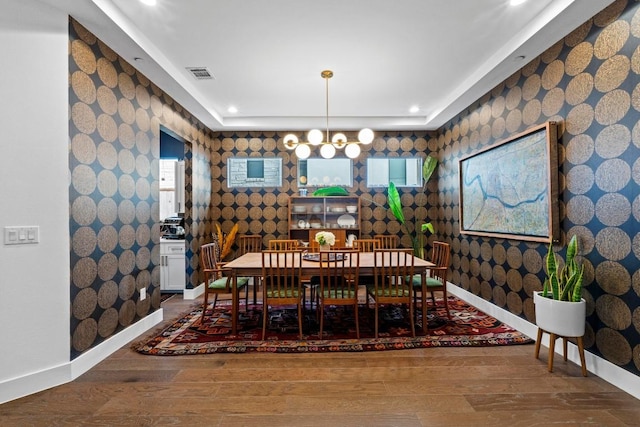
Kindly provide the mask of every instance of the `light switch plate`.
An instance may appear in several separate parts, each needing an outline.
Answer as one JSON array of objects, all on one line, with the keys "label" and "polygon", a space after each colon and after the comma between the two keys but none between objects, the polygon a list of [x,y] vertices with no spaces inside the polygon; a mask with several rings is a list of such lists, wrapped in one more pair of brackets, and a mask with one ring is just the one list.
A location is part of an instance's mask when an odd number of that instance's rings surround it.
[{"label": "light switch plate", "polygon": [[30,244],[39,243],[39,226],[8,226],[4,228],[4,245],[15,245]]}]

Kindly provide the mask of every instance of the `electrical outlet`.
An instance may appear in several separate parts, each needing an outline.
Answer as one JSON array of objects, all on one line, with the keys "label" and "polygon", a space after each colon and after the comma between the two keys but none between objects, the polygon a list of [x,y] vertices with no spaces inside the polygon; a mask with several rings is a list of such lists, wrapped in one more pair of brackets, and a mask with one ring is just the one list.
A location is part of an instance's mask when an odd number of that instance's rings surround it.
[{"label": "electrical outlet", "polygon": [[141,288],[139,292],[140,292],[140,301],[145,300],[147,295],[146,294],[146,288]]}]

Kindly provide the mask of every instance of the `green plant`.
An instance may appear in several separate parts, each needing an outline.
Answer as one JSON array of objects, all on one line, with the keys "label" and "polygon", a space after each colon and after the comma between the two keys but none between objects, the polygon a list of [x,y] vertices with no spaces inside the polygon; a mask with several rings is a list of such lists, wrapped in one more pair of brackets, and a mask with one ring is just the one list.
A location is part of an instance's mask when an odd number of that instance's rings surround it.
[{"label": "green plant", "polygon": [[[412,242],[412,247],[415,255],[424,259],[424,233],[428,231],[434,234],[434,228],[430,221],[419,225],[418,219],[413,225],[413,230],[410,229],[405,220],[400,195],[394,183],[390,181],[387,193],[389,206],[394,216],[406,230],[410,237]],[[427,156],[423,164],[422,173],[425,187],[437,165],[437,159],[431,156]]]},{"label": "green plant", "polygon": [[576,256],[578,252],[578,242],[575,234],[571,239],[567,247],[567,253],[564,267],[560,269],[551,243],[549,246],[548,253],[546,257],[547,277],[544,282],[542,296],[562,301],[579,302],[581,298],[584,266],[578,264],[576,260]]}]

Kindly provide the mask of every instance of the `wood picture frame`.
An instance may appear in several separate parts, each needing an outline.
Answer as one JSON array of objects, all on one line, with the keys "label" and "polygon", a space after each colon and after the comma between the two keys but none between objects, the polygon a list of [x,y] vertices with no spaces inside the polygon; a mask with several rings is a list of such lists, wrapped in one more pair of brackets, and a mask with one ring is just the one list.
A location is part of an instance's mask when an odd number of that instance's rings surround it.
[{"label": "wood picture frame", "polygon": [[460,230],[462,234],[550,243],[558,239],[559,229],[558,198],[558,160],[557,155],[558,127],[556,122],[546,122],[483,149],[459,160],[460,210]]}]

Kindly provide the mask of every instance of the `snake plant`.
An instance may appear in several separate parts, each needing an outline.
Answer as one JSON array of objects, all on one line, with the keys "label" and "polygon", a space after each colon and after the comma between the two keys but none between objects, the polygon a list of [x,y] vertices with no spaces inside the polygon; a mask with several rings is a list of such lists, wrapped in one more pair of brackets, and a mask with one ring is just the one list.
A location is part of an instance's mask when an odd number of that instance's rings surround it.
[{"label": "snake plant", "polygon": [[571,239],[567,247],[567,253],[564,267],[561,269],[557,262],[556,255],[553,251],[552,244],[549,245],[548,253],[546,257],[547,277],[544,283],[542,296],[556,300],[575,302],[580,302],[581,298],[584,266],[578,265],[576,258],[578,251],[578,242],[575,234]]}]

